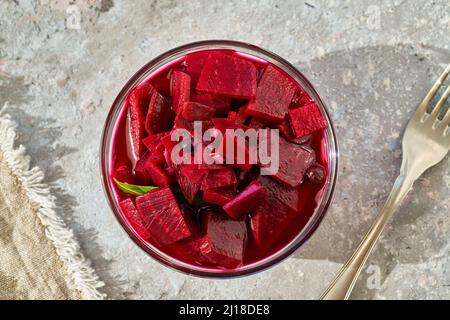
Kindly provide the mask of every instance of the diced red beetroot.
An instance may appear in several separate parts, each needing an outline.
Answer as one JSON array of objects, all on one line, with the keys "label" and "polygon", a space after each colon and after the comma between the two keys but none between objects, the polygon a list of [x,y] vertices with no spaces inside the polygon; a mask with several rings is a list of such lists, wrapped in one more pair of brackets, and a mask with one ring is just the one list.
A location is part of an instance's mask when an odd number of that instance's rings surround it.
[{"label": "diced red beetroot", "polygon": [[237,266],[242,263],[247,239],[247,231],[245,221],[235,221],[229,218],[225,213],[210,211],[203,213],[203,224],[206,231],[206,238],[208,239],[201,248],[202,254],[212,262],[228,268],[232,268]]},{"label": "diced red beetroot", "polygon": [[176,141],[172,141],[171,139],[171,135],[169,132],[169,134],[161,138],[161,143],[163,144],[164,148],[164,157],[168,171],[172,174],[175,170],[176,166],[172,161],[171,157],[171,153],[174,147],[177,143]]},{"label": "diced red beetroot", "polygon": [[218,188],[237,184],[237,179],[234,171],[232,167],[227,167],[220,170],[213,170],[209,171],[203,181],[201,188],[203,191],[205,190]]},{"label": "diced red beetroot", "polygon": [[144,240],[148,241],[151,237],[149,231],[145,227],[144,223],[131,198],[129,198],[120,202],[119,205],[124,215],[128,221],[131,225]]},{"label": "diced red beetroot", "polygon": [[211,128],[214,128],[214,122],[213,124],[212,120],[206,120],[202,121],[202,131],[203,133],[207,130]]},{"label": "diced red beetroot", "polygon": [[141,180],[146,182],[147,184],[151,182],[156,186],[167,187],[171,185],[171,179],[167,172],[163,169],[162,164],[154,160],[150,154],[148,157],[141,159],[138,163],[136,167],[136,172]]},{"label": "diced red beetroot", "polygon": [[166,172],[165,170],[161,168],[160,164],[150,158],[143,164],[143,165],[146,171],[155,185],[159,187],[169,187],[171,183],[170,177]]},{"label": "diced red beetroot", "polygon": [[215,163],[210,165],[205,163],[203,163],[198,165],[198,169],[207,171],[216,170],[221,170],[225,168],[226,166],[225,164]]},{"label": "diced red beetroot", "polygon": [[237,117],[237,113],[234,111],[230,111],[228,114],[226,119],[230,121],[236,121]]},{"label": "diced red beetroot", "polygon": [[282,135],[288,140],[295,139],[295,137],[290,125],[289,119],[286,117],[283,121],[277,124],[276,126],[279,130]]},{"label": "diced red beetroot", "polygon": [[307,93],[301,88],[297,88],[297,89],[296,93],[295,93],[290,106],[290,109],[295,109],[299,107],[307,105],[313,102],[313,98],[312,100]]},{"label": "diced red beetroot", "polygon": [[201,120],[205,120],[212,119],[215,113],[215,109],[209,106],[195,102],[184,102],[183,106],[182,107],[182,117],[187,120],[190,121]]},{"label": "diced red beetroot", "polygon": [[281,184],[274,180],[264,176],[260,176],[258,179],[265,189],[267,194],[270,194],[272,198],[274,198],[278,200],[289,208],[294,211],[298,211],[299,203],[299,193],[298,188],[294,188],[287,186]]},{"label": "diced red beetroot", "polygon": [[247,99],[254,98],[256,94],[256,67],[252,62],[230,55],[219,52],[212,52],[205,63],[196,87],[197,90],[224,96]]},{"label": "diced red beetroot", "polygon": [[176,199],[172,192],[169,188],[162,188],[150,192],[142,196],[136,197],[136,207],[142,218],[145,227],[151,235],[153,240],[161,246],[167,245],[191,236],[191,233],[178,206]]},{"label": "diced red beetroot", "polygon": [[[225,168],[224,161],[221,153],[216,150],[212,150],[211,148],[208,148],[210,142],[203,141],[198,144],[194,143],[194,160],[203,160],[197,164],[197,168],[207,171],[212,170],[219,170]],[[206,164],[206,159],[212,163],[210,164]]]},{"label": "diced red beetroot", "polygon": [[166,131],[169,131],[172,127],[173,113],[169,106],[167,100],[160,94],[155,90],[154,90],[149,103],[147,116],[145,126],[146,124],[146,129],[149,134],[154,134]]},{"label": "diced red beetroot", "polygon": [[210,264],[214,263],[206,256],[202,253],[210,251],[211,246],[209,238],[205,236],[194,236],[177,242],[172,245],[173,250],[180,255],[189,257],[192,260],[198,263],[203,264]]},{"label": "diced red beetroot", "polygon": [[225,97],[222,97],[207,93],[199,92],[194,92],[192,95],[191,99],[192,101],[207,105],[213,107],[215,110],[215,115],[220,117],[221,116],[226,116],[230,108],[230,99]]},{"label": "diced red beetroot", "polygon": [[248,104],[242,106],[239,110],[236,117],[235,121],[237,124],[244,125],[247,120],[249,117],[249,116],[246,112],[247,107],[248,109]]},{"label": "diced red beetroot", "polygon": [[294,82],[274,66],[268,65],[258,85],[256,99],[250,102],[246,111],[247,114],[268,120],[269,121],[282,121],[289,109],[291,101],[296,89]]},{"label": "diced red beetroot", "polygon": [[132,105],[136,107],[137,107],[144,112],[145,112],[148,105],[153,92],[154,88],[153,86],[147,83],[143,83],[135,88],[130,94],[128,98],[128,102]]},{"label": "diced red beetroot", "polygon": [[[185,129],[191,132],[194,131],[194,123],[195,122],[184,119],[184,118],[181,113],[175,117],[174,124],[174,129],[176,129],[180,128]],[[209,129],[215,126],[211,120],[203,120],[202,123],[202,133],[203,133],[208,129]]]},{"label": "diced red beetroot", "polygon": [[220,170],[225,168],[225,165],[223,164],[215,163],[211,164],[201,163],[203,164],[198,164],[198,169],[203,170],[209,171],[210,170]]},{"label": "diced red beetroot", "polygon": [[189,206],[185,204],[181,204],[180,206],[180,210],[182,214],[184,220],[190,231],[192,236],[197,236],[201,234],[200,226],[200,222],[198,218],[198,214],[192,210]]},{"label": "diced red beetroot", "polygon": [[267,120],[255,117],[252,117],[249,124],[247,125],[251,128],[256,129],[261,129],[267,125],[268,123],[268,121]]},{"label": "diced red beetroot", "polygon": [[196,164],[185,164],[178,167],[175,175],[176,179],[185,198],[191,204],[198,191],[207,172],[204,170],[199,170]]},{"label": "diced red beetroot", "polygon": [[297,213],[286,207],[278,202],[271,202],[269,200],[262,204],[251,217],[250,222],[250,226],[255,243],[261,248],[266,250],[270,248],[279,241],[281,236]]},{"label": "diced red beetroot", "polygon": [[261,180],[266,189],[267,197],[261,206],[257,209],[255,213],[251,215],[250,224],[253,237],[257,245],[263,249],[270,249],[274,244],[278,243],[285,231],[292,221],[298,214],[297,210],[292,210],[279,199],[282,198],[286,200],[282,194],[283,190],[270,183],[268,178],[262,178]]},{"label": "diced red beetroot", "polygon": [[238,178],[237,190],[242,190],[246,188],[253,180],[257,179],[260,175],[260,168],[257,166],[252,166],[251,170],[245,172],[243,171],[240,172]]},{"label": "diced red beetroot", "polygon": [[257,181],[253,181],[239,194],[235,197],[229,202],[223,206],[224,211],[231,217],[236,220],[242,220],[246,214],[250,213],[257,209],[263,202],[267,196],[266,192],[263,186]]},{"label": "diced red beetroot", "polygon": [[295,137],[299,138],[303,136],[311,133],[317,130],[323,129],[327,127],[327,125],[320,112],[318,108],[315,104],[311,103],[309,105],[295,109],[289,110],[289,117],[290,123],[294,133]]},{"label": "diced red beetroot", "polygon": [[135,177],[132,175],[131,170],[127,164],[119,164],[114,170],[114,178],[122,182],[134,184],[135,182]]},{"label": "diced red beetroot", "polygon": [[197,81],[200,76],[204,64],[208,57],[210,53],[209,51],[201,51],[199,52],[195,52],[188,55],[187,56],[184,63],[186,68],[187,73],[191,76],[194,81],[197,82]]},{"label": "diced red beetroot", "polygon": [[[252,167],[252,161],[250,161],[250,155],[255,156],[255,153],[250,153],[249,145],[245,139],[239,139],[235,134],[230,135],[226,133],[226,128],[233,128],[246,130],[246,126],[239,125],[228,119],[222,119],[213,119],[217,129],[225,133],[221,142],[218,149],[224,160],[226,160],[228,152],[227,145],[231,143],[233,146],[234,154],[228,157],[233,157],[233,166],[243,171],[249,171]],[[239,155],[243,155],[243,158],[240,158]]]},{"label": "diced red beetroot", "polygon": [[144,115],[149,102],[151,92],[153,91],[153,87],[148,84],[142,84],[133,90],[128,97],[128,108],[126,122],[126,136],[127,154],[132,164],[132,170],[134,171],[136,165],[145,150],[142,140],[144,138],[145,132]]},{"label": "diced red beetroot", "polygon": [[277,127],[284,138],[290,142],[295,144],[302,145],[309,143],[311,139],[311,135],[306,135],[302,137],[298,138],[296,138],[292,130],[289,119],[288,115],[281,123],[277,124]]},{"label": "diced red beetroot", "polygon": [[295,138],[289,139],[289,142],[294,143],[298,145],[306,145],[310,143],[312,139],[312,135],[308,134],[310,135],[305,135],[299,138]]},{"label": "diced red beetroot", "polygon": [[190,100],[191,84],[191,79],[189,75],[179,70],[176,69],[172,71],[171,78],[171,88],[172,104],[172,108],[177,114],[181,112],[183,103]]},{"label": "diced red beetroot", "polygon": [[279,140],[279,168],[277,173],[271,177],[288,186],[293,187],[298,187],[302,182],[306,171],[315,161],[315,154],[312,149],[308,149],[302,146],[288,142],[284,138],[280,137]]},{"label": "diced red beetroot", "polygon": [[249,128],[248,127],[242,124],[240,124],[235,121],[225,118],[213,118],[212,121],[216,129],[217,129],[223,132],[224,134],[226,129],[243,129],[244,131]]},{"label": "diced red beetroot", "polygon": [[[233,115],[226,119],[212,119],[218,129],[225,133],[222,141],[219,148],[224,156],[224,159],[226,159],[227,149],[227,144],[233,143],[234,155],[233,166],[243,171],[247,171],[251,169],[252,165],[250,158],[249,147],[245,139],[243,140],[238,138],[234,136],[229,136],[226,132],[227,128],[239,129],[243,129],[244,131],[249,128],[243,125],[239,124],[239,115],[237,115],[235,120]],[[242,155],[245,157],[243,159],[239,159],[238,155]]]},{"label": "diced red beetroot", "polygon": [[150,135],[147,137],[143,139],[143,144],[147,147],[149,152],[150,152],[152,159],[158,162],[158,163],[163,164],[164,162],[164,146],[161,141],[161,139],[169,134],[169,132],[161,132],[161,133]]},{"label": "diced red beetroot", "polygon": [[152,159],[151,152],[147,150],[141,157],[137,163],[135,169],[135,177],[141,181],[143,181],[147,182],[151,179],[149,174],[148,174],[146,166],[147,166],[147,162]]},{"label": "diced red beetroot", "polygon": [[203,197],[202,197],[204,201],[222,206],[232,200],[236,193],[236,189],[235,186],[228,186],[230,187],[225,187],[213,189],[210,189],[203,191]]},{"label": "diced red beetroot", "polygon": [[193,122],[185,119],[182,115],[181,111],[179,114],[177,114],[174,120],[174,128],[180,128],[185,129],[189,131],[193,131],[194,129]]}]

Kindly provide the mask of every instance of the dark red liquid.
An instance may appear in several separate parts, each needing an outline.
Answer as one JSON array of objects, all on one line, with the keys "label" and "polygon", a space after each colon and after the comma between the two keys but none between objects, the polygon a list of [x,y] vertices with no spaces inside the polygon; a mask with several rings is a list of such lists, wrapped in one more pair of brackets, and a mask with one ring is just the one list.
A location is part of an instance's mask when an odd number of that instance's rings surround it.
[{"label": "dark red liquid", "polygon": [[[322,184],[314,184],[309,182],[305,179],[298,189],[300,197],[298,213],[273,246],[267,249],[263,250],[258,247],[252,238],[249,223],[248,224],[249,234],[245,251],[243,263],[238,268],[255,262],[264,259],[283,248],[297,236],[305,226],[314,213],[318,205],[323,200],[323,189],[329,177],[327,176]],[[123,182],[142,185],[148,185],[152,182],[137,179],[132,173],[131,163],[127,156],[127,148],[125,136],[126,118],[126,112],[127,104],[125,104],[120,117],[115,126],[115,132],[112,142],[112,149],[111,168],[109,168],[110,178],[116,178]],[[170,96],[170,85],[169,76],[172,69],[175,68],[185,70],[184,59],[182,59],[169,65],[144,81],[149,83],[164,96]],[[327,169],[328,149],[325,139],[323,129],[312,133],[312,138],[308,145],[315,151],[317,162]],[[190,264],[214,268],[223,269],[218,265],[205,265],[193,260],[190,255],[184,255],[183,252],[174,251],[174,246],[170,245],[163,247],[159,247],[154,243],[150,243],[154,246],[176,259]],[[263,70],[266,63],[259,60],[253,60],[246,56],[244,57],[255,64],[259,70]],[[131,197],[130,196],[116,189],[115,195],[119,201]],[[243,102],[238,101],[232,101],[237,106]],[[242,57],[239,53],[229,52],[232,54],[236,54]]]}]

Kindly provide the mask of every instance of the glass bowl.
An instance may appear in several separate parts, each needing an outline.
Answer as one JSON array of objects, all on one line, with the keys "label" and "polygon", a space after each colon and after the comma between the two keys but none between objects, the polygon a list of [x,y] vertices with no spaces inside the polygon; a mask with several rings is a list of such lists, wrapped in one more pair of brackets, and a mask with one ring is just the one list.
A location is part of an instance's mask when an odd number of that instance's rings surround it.
[{"label": "glass bowl", "polygon": [[[167,266],[186,273],[199,276],[220,278],[241,276],[250,274],[267,269],[286,258],[299,248],[314,232],[319,225],[331,203],[336,181],[338,158],[338,151],[335,133],[330,117],[324,103],[309,81],[297,69],[284,59],[275,54],[251,44],[241,42],[225,40],[212,40],[191,43],[175,48],[153,59],[144,66],[125,84],[112,105],[105,124],[101,140],[100,161],[101,176],[106,197],[115,216],[123,228],[135,243],[153,258]],[[128,94],[139,84],[165,66],[191,53],[205,50],[233,50],[245,55],[258,59],[264,60],[277,66],[290,75],[308,93],[310,97],[315,99],[324,118],[329,125],[324,134],[328,167],[328,176],[322,191],[322,198],[311,218],[297,236],[279,250],[261,260],[233,269],[221,269],[190,264],[179,260],[163,252],[154,246],[142,240],[123,216],[118,204],[118,199],[110,177],[112,158],[112,143],[116,125],[125,105]]]}]

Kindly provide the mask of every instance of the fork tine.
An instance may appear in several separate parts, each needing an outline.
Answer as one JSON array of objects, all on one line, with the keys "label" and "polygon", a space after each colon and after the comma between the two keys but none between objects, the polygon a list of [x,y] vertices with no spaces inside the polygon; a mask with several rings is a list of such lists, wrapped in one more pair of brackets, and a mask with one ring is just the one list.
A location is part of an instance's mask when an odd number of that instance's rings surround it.
[{"label": "fork tine", "polygon": [[444,71],[435,83],[425,97],[419,106],[416,112],[421,114],[425,113],[428,106],[432,100],[442,84],[445,80],[450,72],[450,63],[445,69]]},{"label": "fork tine", "polygon": [[433,118],[437,118],[439,115],[445,104],[447,100],[450,95],[450,86],[448,86],[440,99],[433,110],[432,109],[431,116]]},{"label": "fork tine", "polygon": [[450,124],[450,107],[446,112],[445,116],[444,117],[441,122],[445,127],[444,128],[444,133],[446,129],[446,127],[447,129]]}]

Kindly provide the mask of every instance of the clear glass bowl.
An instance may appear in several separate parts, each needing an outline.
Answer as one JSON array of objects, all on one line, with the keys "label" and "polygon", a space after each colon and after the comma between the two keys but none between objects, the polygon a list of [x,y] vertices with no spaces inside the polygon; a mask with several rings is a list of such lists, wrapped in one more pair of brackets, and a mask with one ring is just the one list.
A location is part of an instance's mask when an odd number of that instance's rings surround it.
[{"label": "clear glass bowl", "polygon": [[[135,243],[151,256],[165,265],[180,271],[198,276],[223,278],[246,275],[267,269],[286,258],[302,245],[313,233],[319,225],[327,210],[330,205],[336,182],[338,159],[338,151],[335,133],[330,117],[322,100],[309,81],[291,64],[277,55],[253,45],[241,42],[224,40],[211,40],[191,43],[173,49],[153,59],[144,66],[125,84],[112,105],[105,124],[101,144],[100,156],[101,174],[105,194],[111,208],[120,224]],[[181,58],[190,53],[207,50],[219,50],[222,49],[233,50],[245,55],[264,60],[277,66],[290,75],[310,96],[316,100],[324,118],[328,122],[328,127],[325,131],[325,143],[327,147],[328,178],[322,192],[322,200],[318,205],[314,213],[306,225],[295,238],[282,248],[264,259],[230,270],[225,270],[209,267],[190,264],[176,259],[141,239],[123,216],[120,210],[110,174],[112,143],[115,127],[122,112],[128,95],[134,88],[150,76],[168,64]]]}]

